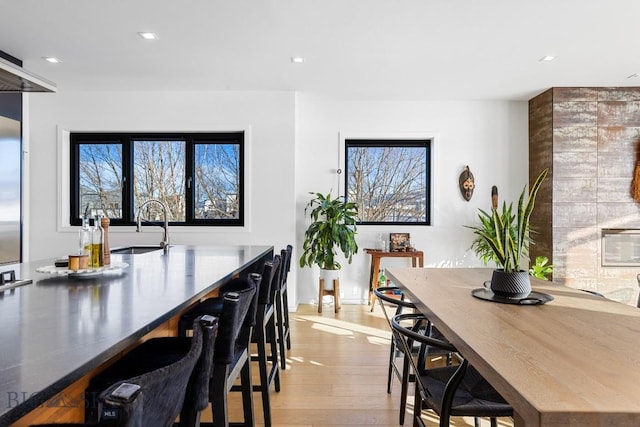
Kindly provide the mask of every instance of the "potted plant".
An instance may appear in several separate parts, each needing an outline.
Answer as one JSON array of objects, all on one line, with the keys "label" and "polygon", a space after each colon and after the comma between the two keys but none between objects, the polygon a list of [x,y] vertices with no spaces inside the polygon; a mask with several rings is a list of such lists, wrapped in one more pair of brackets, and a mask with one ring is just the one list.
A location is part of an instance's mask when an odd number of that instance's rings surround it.
[{"label": "potted plant", "polygon": [[355,239],[356,229],[357,207],[355,203],[348,202],[342,197],[332,198],[331,193],[324,195],[320,193],[309,193],[314,195],[305,208],[305,215],[310,210],[309,215],[311,219],[311,223],[306,231],[303,246],[303,252],[299,260],[300,267],[318,265],[321,270],[321,275],[324,279],[325,287],[331,288],[334,276],[327,276],[327,271],[337,271],[342,267],[336,258],[339,249],[350,264],[352,260],[352,256],[358,252],[358,246]]},{"label": "potted plant", "polygon": [[501,268],[494,270],[491,282],[491,290],[497,295],[507,297],[520,297],[528,295],[531,289],[528,271],[520,268],[521,261],[528,255],[528,250],[531,240],[529,235],[530,229],[530,217],[534,208],[536,196],[541,185],[548,173],[548,169],[544,169],[539,175],[527,195],[524,187],[518,201],[517,210],[513,213],[513,203],[503,202],[501,213],[497,208],[492,208],[491,214],[479,208],[480,225],[468,226],[476,236],[472,247],[483,262],[493,261]]}]

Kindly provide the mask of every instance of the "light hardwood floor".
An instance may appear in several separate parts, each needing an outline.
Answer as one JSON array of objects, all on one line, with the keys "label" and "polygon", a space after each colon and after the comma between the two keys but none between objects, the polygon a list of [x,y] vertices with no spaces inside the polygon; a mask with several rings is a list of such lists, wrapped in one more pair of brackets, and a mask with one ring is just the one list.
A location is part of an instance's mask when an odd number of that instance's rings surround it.
[{"label": "light hardwood floor", "polygon": [[[343,305],[339,314],[334,314],[332,305],[325,304],[322,315],[317,313],[317,305],[300,305],[296,313],[290,313],[292,333],[292,348],[287,357],[287,369],[281,372],[281,389],[280,393],[271,392],[272,401],[273,425],[290,427],[357,426],[398,426],[400,386],[396,379],[392,394],[386,394],[386,380],[390,339],[389,327],[379,306],[371,313],[368,306],[360,305]],[[263,425],[262,408],[259,393],[254,393],[254,399],[257,425]],[[405,426],[412,427],[413,391],[411,387]],[[455,427],[473,426],[473,418],[456,418],[450,424]],[[438,426],[438,417],[426,411],[424,417],[429,426]],[[237,396],[231,396],[232,419],[240,410]],[[500,427],[512,425],[499,420]],[[483,420],[481,426],[488,426],[490,422]],[[253,368],[254,378],[257,369]]]}]

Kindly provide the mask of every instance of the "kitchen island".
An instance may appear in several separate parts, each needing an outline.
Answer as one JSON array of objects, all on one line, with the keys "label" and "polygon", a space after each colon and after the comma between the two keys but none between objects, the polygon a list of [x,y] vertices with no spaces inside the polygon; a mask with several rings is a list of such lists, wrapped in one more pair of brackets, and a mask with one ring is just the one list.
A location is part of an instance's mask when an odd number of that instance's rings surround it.
[{"label": "kitchen island", "polygon": [[10,425],[35,409],[65,410],[74,414],[68,421],[77,421],[85,402],[79,400],[83,386],[82,380],[146,336],[175,334],[174,322],[179,314],[234,276],[260,271],[263,262],[273,256],[273,246],[172,246],[166,254],[161,250],[140,254],[111,254],[111,262],[128,266],[98,275],[61,276],[35,272],[53,263],[53,259],[0,267],[0,273],[14,268],[17,279],[31,279],[33,283],[0,292],[0,314],[2,321],[0,332],[0,426]]}]

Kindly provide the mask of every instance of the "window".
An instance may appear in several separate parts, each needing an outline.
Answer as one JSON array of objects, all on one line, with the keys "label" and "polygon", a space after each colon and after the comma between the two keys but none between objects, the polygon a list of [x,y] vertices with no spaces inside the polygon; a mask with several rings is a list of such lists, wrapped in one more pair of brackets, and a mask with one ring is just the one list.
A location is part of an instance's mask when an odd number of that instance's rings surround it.
[{"label": "window", "polygon": [[345,139],[345,146],[345,193],[348,200],[357,204],[359,213],[359,224],[366,225],[386,224],[415,225],[430,225],[430,219],[430,183],[430,140],[362,139]]},{"label": "window", "polygon": [[[156,134],[128,133],[79,133],[70,134],[71,172],[70,178],[71,188],[70,225],[80,225],[86,210],[90,216],[101,214],[109,217],[112,225],[133,225],[139,205],[150,199],[157,199],[167,205],[172,225],[221,225],[240,226],[244,224],[243,200],[243,160],[244,132],[216,133]],[[161,220],[162,211],[155,203],[145,206],[144,218],[150,220]]]}]

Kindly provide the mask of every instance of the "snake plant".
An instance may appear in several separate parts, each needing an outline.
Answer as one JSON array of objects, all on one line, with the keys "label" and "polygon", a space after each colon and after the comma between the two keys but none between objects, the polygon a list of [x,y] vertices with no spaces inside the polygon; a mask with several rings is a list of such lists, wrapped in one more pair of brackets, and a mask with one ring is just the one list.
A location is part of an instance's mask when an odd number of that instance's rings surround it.
[{"label": "snake plant", "polygon": [[480,225],[466,227],[472,229],[476,237],[472,244],[472,248],[484,263],[492,260],[506,272],[519,271],[522,258],[528,255],[528,250],[531,240],[529,235],[530,229],[530,218],[533,211],[538,190],[548,174],[548,169],[544,169],[538,176],[527,196],[526,187],[521,192],[516,211],[514,212],[512,203],[503,202],[501,210],[493,208],[490,213],[479,208],[479,215]]}]

